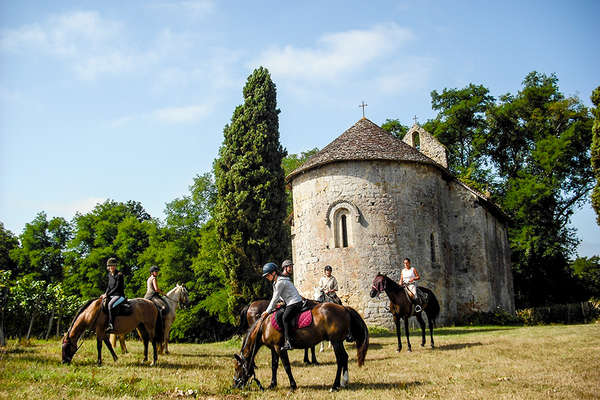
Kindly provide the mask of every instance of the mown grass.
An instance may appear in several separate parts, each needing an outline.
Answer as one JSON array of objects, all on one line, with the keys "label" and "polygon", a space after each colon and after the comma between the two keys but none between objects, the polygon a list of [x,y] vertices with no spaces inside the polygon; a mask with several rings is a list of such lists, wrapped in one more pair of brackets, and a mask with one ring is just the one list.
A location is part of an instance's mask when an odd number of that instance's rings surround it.
[{"label": "mown grass", "polygon": [[[293,394],[289,394],[289,383],[283,368],[279,368],[277,389],[260,392],[255,385],[245,390],[231,389],[233,371],[233,353],[239,350],[239,340],[208,344],[170,344],[172,354],[160,356],[157,368],[142,364],[142,345],[138,342],[128,342],[130,353],[120,357],[116,364],[104,348],[104,366],[96,367],[96,343],[94,338],[86,340],[70,365],[60,364],[60,341],[35,341],[29,346],[18,346],[13,342],[0,351],[0,399],[129,399],[148,398],[161,399],[180,398],[241,399],[279,399],[285,396],[296,399],[442,399],[596,399],[600,397],[600,324],[522,327],[450,327],[436,330],[436,349],[421,348],[419,335],[412,334],[413,353],[407,353],[404,336],[402,353],[396,353],[396,336],[379,334],[372,336],[365,366],[359,369],[356,364],[356,349],[351,345],[346,345],[350,358],[350,386],[336,393],[328,393],[335,374],[335,358],[331,349],[317,355],[320,366],[303,366],[301,350],[291,352],[292,370],[299,387]],[[257,358],[257,376],[266,387],[270,381],[270,355],[268,349],[261,349]]]}]

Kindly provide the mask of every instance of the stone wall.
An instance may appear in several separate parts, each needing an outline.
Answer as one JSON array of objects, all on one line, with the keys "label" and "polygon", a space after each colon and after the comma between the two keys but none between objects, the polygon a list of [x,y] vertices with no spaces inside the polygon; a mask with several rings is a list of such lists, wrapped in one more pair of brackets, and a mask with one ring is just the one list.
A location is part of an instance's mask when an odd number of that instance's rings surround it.
[{"label": "stone wall", "polygon": [[[384,294],[377,299],[370,299],[369,293],[374,276],[380,271],[398,281],[403,257],[409,257],[422,276],[423,284],[433,290],[438,297],[442,310],[439,322],[451,322],[464,304],[470,302],[479,303],[487,310],[499,305],[509,309],[513,308],[508,243],[504,225],[475,200],[472,193],[455,181],[445,181],[438,169],[430,165],[389,161],[351,161],[330,164],[306,172],[294,178],[292,182],[294,213],[292,232],[292,246],[295,268],[295,282],[303,296],[312,298],[314,289],[323,272],[324,265],[331,265],[340,287],[338,294],[344,303],[356,308],[370,325],[392,327],[392,319],[386,308],[389,301]],[[344,215],[348,234],[348,248],[335,239],[340,215]]]}]

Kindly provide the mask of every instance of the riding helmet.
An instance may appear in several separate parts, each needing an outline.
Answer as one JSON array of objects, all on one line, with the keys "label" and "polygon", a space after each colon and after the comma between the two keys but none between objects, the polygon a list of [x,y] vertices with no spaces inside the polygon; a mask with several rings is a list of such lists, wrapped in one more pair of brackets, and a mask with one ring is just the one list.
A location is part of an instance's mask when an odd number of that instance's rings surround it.
[{"label": "riding helmet", "polygon": [[286,259],[282,264],[282,268],[284,268],[288,266],[293,265],[293,264],[292,260],[288,259]]},{"label": "riding helmet", "polygon": [[329,265],[328,265],[324,267],[324,271],[332,271],[332,267]]},{"label": "riding helmet", "polygon": [[118,265],[117,260],[116,258],[112,258],[112,257],[107,260],[107,264],[106,264],[107,266],[116,265],[114,266]]},{"label": "riding helmet", "polygon": [[263,266],[263,274],[262,276],[264,277],[269,274],[273,272],[273,271],[277,271],[279,269],[277,265],[275,263],[271,262],[267,263]]},{"label": "riding helmet", "polygon": [[159,267],[155,265],[154,265],[150,267],[150,273],[157,271],[156,272],[160,271],[159,270]]}]

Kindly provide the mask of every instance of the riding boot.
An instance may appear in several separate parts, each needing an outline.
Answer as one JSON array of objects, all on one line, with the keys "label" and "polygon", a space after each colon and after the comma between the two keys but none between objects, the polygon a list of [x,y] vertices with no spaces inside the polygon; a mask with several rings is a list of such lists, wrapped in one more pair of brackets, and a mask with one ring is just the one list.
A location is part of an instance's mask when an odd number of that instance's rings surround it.
[{"label": "riding boot", "polygon": [[109,321],[106,331],[108,333],[112,332],[114,329],[114,325],[113,327],[114,320],[113,313],[109,307],[108,313],[108,317]]},{"label": "riding boot", "polygon": [[293,349],[293,348],[289,340],[286,336],[284,345],[280,348],[280,350],[285,351]]}]

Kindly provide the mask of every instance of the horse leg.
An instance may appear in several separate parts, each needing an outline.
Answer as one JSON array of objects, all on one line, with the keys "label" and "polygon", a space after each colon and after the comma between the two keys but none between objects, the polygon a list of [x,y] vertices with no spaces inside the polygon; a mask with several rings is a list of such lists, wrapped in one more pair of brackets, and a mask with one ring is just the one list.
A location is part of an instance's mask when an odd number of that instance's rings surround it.
[{"label": "horse leg", "polygon": [[304,358],[303,360],[304,364],[310,364],[310,362],[308,354],[309,349],[308,348],[304,348]]},{"label": "horse leg", "polygon": [[118,358],[110,341],[108,337],[106,336],[104,336],[103,340],[112,356],[114,361],[116,362],[118,359]]},{"label": "horse leg", "polygon": [[323,352],[324,350],[324,343],[322,340],[320,343],[320,348],[319,352]]},{"label": "horse leg", "polygon": [[422,340],[421,347],[425,346],[426,340],[425,323],[422,317],[422,313],[417,313],[416,316],[416,318],[421,328],[422,338]]},{"label": "horse leg", "polygon": [[[153,334],[152,342],[153,350],[153,362],[149,365],[154,366],[157,364],[158,355],[157,350],[157,343],[156,339]],[[146,346],[147,348],[147,345]]]},{"label": "horse leg", "polygon": [[292,374],[291,368],[287,351],[281,351],[279,354],[280,357],[285,371],[287,373],[290,383],[290,388],[292,391],[296,390],[297,386],[297,385]]},{"label": "horse leg", "polygon": [[274,389],[277,385],[277,372],[279,361],[279,356],[275,350],[271,349],[271,355],[272,361],[271,359],[272,377],[271,382],[268,388],[270,389]]},{"label": "horse leg", "polygon": [[397,352],[399,352],[402,350],[401,335],[401,329],[400,318],[398,314],[393,314],[394,321],[396,328],[397,341],[398,345],[397,348]]},{"label": "horse leg", "polygon": [[409,317],[407,316],[403,318],[404,320],[405,331],[406,335],[408,352],[410,352],[412,351],[410,342],[409,337],[409,328],[408,323]]},{"label": "horse leg", "polygon": [[435,348],[433,336],[433,321],[430,317],[429,319],[429,314],[428,316],[428,323],[430,334],[431,343],[431,347],[432,349]]},{"label": "horse leg", "polygon": [[98,354],[97,365],[100,366],[102,365],[102,360],[101,356],[102,348],[102,340],[98,335],[97,338],[97,352]]},{"label": "horse leg", "polygon": [[[122,354],[127,354],[128,352],[126,345],[125,339],[125,335],[119,335],[119,340]],[[114,344],[113,347],[115,347]]]},{"label": "horse leg", "polygon": [[[333,342],[333,346],[336,358],[337,367],[336,376],[333,385],[330,390],[331,392],[339,390],[340,386],[345,387],[348,382],[348,355],[343,345],[343,341]],[[341,383],[340,380],[343,373],[343,380]]]},{"label": "horse leg", "polygon": [[313,365],[319,365],[319,364],[316,358],[315,350],[315,346],[311,346],[311,350],[312,362]]},{"label": "horse leg", "polygon": [[148,360],[148,351],[149,335],[147,330],[143,324],[139,324],[138,330],[141,334],[143,340],[144,346],[144,357],[143,362],[147,362]]}]

